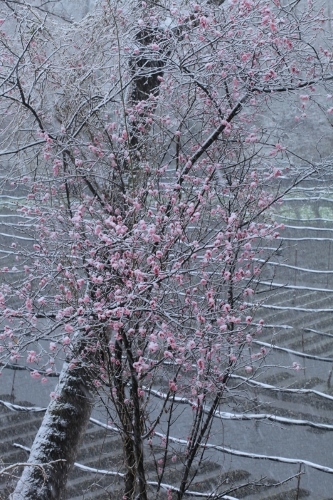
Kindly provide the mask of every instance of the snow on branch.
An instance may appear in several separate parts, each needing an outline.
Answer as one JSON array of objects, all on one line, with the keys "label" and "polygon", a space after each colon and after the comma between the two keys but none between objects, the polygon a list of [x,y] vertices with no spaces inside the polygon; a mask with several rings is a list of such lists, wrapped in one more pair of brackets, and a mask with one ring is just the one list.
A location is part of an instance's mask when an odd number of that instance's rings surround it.
[{"label": "snow on branch", "polygon": [[261,284],[259,285],[269,286],[275,289],[279,288],[282,289],[302,290],[309,291],[315,291],[329,293],[333,293],[333,289],[320,288],[304,286],[287,284],[278,283],[274,282],[264,281],[257,282],[259,281],[256,282]]},{"label": "snow on branch", "polygon": [[16,235],[12,235],[7,233],[0,233],[0,236],[10,238],[17,240],[20,239],[18,240],[32,241],[36,241],[32,238],[24,237]]},{"label": "snow on branch", "polygon": [[306,420],[293,419],[271,414],[252,414],[250,413],[240,414],[224,412],[216,412],[215,416],[222,419],[233,420],[267,420],[284,424],[291,425],[296,425],[307,426],[328,431],[333,431],[333,425],[319,423]]},{"label": "snow on branch", "polygon": [[[321,465],[316,463],[301,459],[295,458],[289,458],[277,456],[264,455],[260,454],[250,453],[239,450],[237,450],[223,446],[220,446],[207,443],[207,444],[201,446],[207,449],[214,449],[218,451],[236,456],[245,457],[243,458],[261,459],[283,463],[296,464],[304,465],[326,473],[333,474],[333,468]],[[169,440],[181,444],[187,445],[187,441],[169,436],[168,437]]]},{"label": "snow on branch", "polygon": [[322,217],[324,218],[319,217],[315,218],[302,218],[288,217],[284,215],[280,214],[276,213],[278,214],[275,214],[275,217],[279,217],[277,218],[285,220],[293,221],[297,220],[299,222],[320,222],[333,223],[333,220]]},{"label": "snow on branch", "polygon": [[253,340],[252,342],[256,344],[264,347],[268,347],[270,349],[286,352],[290,354],[292,354],[296,356],[319,361],[333,363],[333,359],[331,358],[327,358],[305,353],[282,347],[270,344],[270,343],[263,342],[261,341]]},{"label": "snow on branch", "polygon": [[[86,472],[90,472],[96,474],[106,475],[111,476],[125,477],[125,474],[117,471],[113,471],[102,469],[93,468],[79,463],[74,461],[74,466]],[[220,495],[216,495],[212,492],[202,492],[187,490],[184,495],[204,498],[230,500],[240,500],[235,497],[230,497],[232,496],[222,494]],[[164,483],[159,483],[155,481],[147,481],[147,484],[151,486],[161,487],[163,489],[167,491],[169,490],[179,492],[180,489],[172,485]],[[22,449],[30,453],[30,448],[17,443],[13,443],[14,447]],[[27,464],[22,464],[20,465],[27,465]],[[34,464],[28,464],[29,466]]]},{"label": "snow on branch", "polygon": [[324,336],[329,337],[333,337],[333,334],[330,334],[326,332],[319,331],[315,329],[309,328],[304,328],[304,332],[305,331],[313,333]]},{"label": "snow on branch", "polygon": [[[333,240],[332,238],[323,238],[305,237],[301,237],[297,238],[293,237],[284,237],[279,239],[286,241],[325,241],[332,242]],[[324,272],[323,270],[322,272]]]},{"label": "snow on branch", "polygon": [[[266,264],[274,266],[283,267],[284,267],[299,271],[302,271],[310,273],[323,274],[333,274],[333,271],[303,268],[283,263],[270,261]],[[262,263],[267,263],[264,259],[254,258],[251,260]]]},{"label": "snow on branch", "polygon": [[[306,332],[314,333],[321,336],[333,338],[333,334],[332,334],[314,329],[308,328],[300,328],[302,329],[297,329]],[[292,330],[295,328],[290,325],[270,324],[265,324],[265,329],[269,328],[278,329]],[[253,322],[252,324],[259,327],[261,325],[258,323]]]},{"label": "snow on branch", "polygon": [[45,466],[54,464],[55,463],[65,461],[61,459],[57,459],[59,460],[52,461],[46,464],[43,464],[43,466],[40,464],[35,463],[19,462],[9,465],[2,469],[0,469],[0,476],[5,475],[11,475],[11,471],[16,468],[19,467],[27,467],[25,466],[31,467],[35,467],[41,470],[42,473],[46,480],[46,474],[44,468]]},{"label": "snow on branch", "polygon": [[[289,418],[271,414],[233,413],[216,411],[214,416],[223,420],[256,420],[267,420],[288,425],[294,425],[307,426],[327,431],[333,431],[333,425],[314,422],[307,420]],[[13,404],[0,400],[0,404],[13,411],[26,412],[45,412],[47,408],[21,406]],[[90,418],[90,422],[113,432],[119,432],[119,428],[105,424],[94,418]],[[179,403],[186,404],[193,406],[193,402],[186,398],[176,397],[175,396],[174,401]],[[150,393],[162,399],[164,399],[168,396],[160,391],[149,390]],[[207,413],[210,411],[210,407],[206,404],[202,410]],[[260,384],[261,387],[270,389],[275,386],[270,386],[266,384]],[[302,389],[296,389],[293,391],[289,391],[300,393]],[[304,390],[306,394],[315,391]],[[248,380],[242,377],[238,377],[244,380]],[[327,397],[333,401],[333,397]],[[322,395],[322,393],[318,393],[318,395]]]},{"label": "snow on branch", "polygon": [[74,466],[78,468],[87,472],[91,472],[95,474],[109,475],[114,476],[123,477],[126,475],[117,471],[111,471],[103,469],[91,468],[93,467],[86,466],[77,462],[74,462]]},{"label": "snow on branch", "polygon": [[91,417],[90,420],[90,422],[100,427],[102,427],[108,430],[119,433],[120,431],[121,430],[117,427],[112,426],[104,423],[98,420]]},{"label": "snow on branch", "polygon": [[[293,326],[284,324],[265,324],[265,329],[277,329],[282,330],[280,329],[289,330],[293,330],[294,328]],[[310,328],[305,328],[300,329],[306,332],[314,333],[321,336],[328,337],[333,337],[333,334],[332,334],[314,329]],[[261,325],[258,323],[252,322],[252,324],[258,327]],[[317,359],[317,357],[314,358]]]},{"label": "snow on branch", "polygon": [[[308,308],[298,307],[290,306],[292,307],[286,306],[281,306],[266,304],[260,304],[260,307],[263,308],[267,309],[284,310],[299,311],[303,312],[324,313],[333,313],[333,309],[319,308]],[[246,303],[247,306],[253,307],[256,304],[250,303]]]},{"label": "snow on branch", "polygon": [[[204,444],[199,444],[199,447],[202,447],[206,449],[214,449],[221,452],[246,458],[261,459],[273,461],[282,463],[297,464],[301,464],[320,471],[326,473],[333,474],[333,468],[321,465],[316,463],[301,459],[297,458],[290,458],[251,453],[240,450],[233,449],[228,447],[216,445],[209,443]],[[168,440],[179,444],[187,446],[188,444],[187,440],[186,440],[168,435]],[[111,430],[117,430],[112,427],[102,423],[95,420],[95,423]],[[160,438],[164,439],[167,437],[163,434],[158,432],[154,432],[154,436],[160,437]],[[29,451],[29,449],[20,445],[14,444],[14,446],[20,447]]]},{"label": "snow on branch", "polygon": [[286,202],[294,202],[307,203],[310,201],[318,202],[323,201],[330,202],[328,203],[333,203],[333,199],[324,197],[316,196],[314,197],[299,197],[291,198],[287,197],[285,198]]},{"label": "snow on branch", "polygon": [[27,144],[24,145],[18,148],[11,150],[0,150],[0,156],[11,155],[15,155],[22,151],[29,149],[38,145],[44,144],[45,142],[45,140],[41,140],[39,141],[35,141],[31,143]]},{"label": "snow on branch", "polygon": [[333,231],[333,228],[324,228],[308,226],[301,226],[285,225],[285,228],[297,230],[317,231],[322,231],[326,232],[329,231]]},{"label": "snow on branch", "polygon": [[302,388],[298,389],[294,388],[279,387],[268,384],[244,377],[239,375],[231,374],[230,377],[234,379],[242,380],[247,383],[251,385],[276,392],[280,392],[296,394],[312,394],[317,396],[328,400],[333,401],[333,396],[324,393],[313,389],[306,389]]},{"label": "snow on branch", "polygon": [[27,406],[23,406],[15,404],[10,403],[6,401],[0,400],[0,405],[4,406],[9,409],[13,411],[20,412],[25,412],[38,413],[45,412],[46,408],[41,407]]},{"label": "snow on branch", "polygon": [[[184,495],[205,498],[209,498],[213,500],[223,499],[224,500],[239,500],[238,498],[227,495],[222,494],[220,495],[215,495],[212,491],[211,493],[207,492],[208,493],[194,491],[192,490],[188,490],[184,492]],[[179,492],[181,490],[180,489],[172,485],[164,483],[159,483],[155,481],[147,481],[147,485],[148,484],[152,486],[159,486],[163,489],[167,491],[170,490],[175,492]]]},{"label": "snow on branch", "polygon": [[[4,362],[0,362],[0,367],[3,367],[3,369],[8,369],[20,371],[26,371],[33,372],[34,370],[35,369],[28,366],[24,366],[12,363]],[[60,373],[58,372],[48,372],[44,370],[38,370],[38,372],[42,375],[49,377],[59,377]],[[40,317],[46,318],[48,316],[44,315]]]},{"label": "snow on branch", "polygon": [[[267,420],[288,425],[294,425],[307,426],[327,431],[333,431],[333,425],[326,424],[299,419],[294,419],[272,414],[239,413],[224,412],[215,410],[214,417],[223,420],[234,420],[239,421],[252,420],[256,421],[261,420]],[[173,401],[183,404],[194,406],[194,402],[187,398],[175,397]],[[147,392],[161,399],[166,399],[168,395],[163,392],[149,389]],[[210,406],[204,404],[203,410],[206,414],[211,410]]]},{"label": "snow on branch", "polygon": [[[290,325],[271,324],[265,324],[265,329],[270,328],[277,329],[275,328],[290,330],[294,328]],[[261,325],[258,323],[253,322],[252,324],[259,327]]]}]

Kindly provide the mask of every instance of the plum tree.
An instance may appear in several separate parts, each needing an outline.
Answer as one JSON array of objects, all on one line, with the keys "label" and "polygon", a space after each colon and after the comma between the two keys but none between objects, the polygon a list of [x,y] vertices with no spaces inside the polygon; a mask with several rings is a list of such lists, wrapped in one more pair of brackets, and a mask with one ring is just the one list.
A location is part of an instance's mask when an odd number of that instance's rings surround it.
[{"label": "plum tree", "polygon": [[[273,221],[271,210],[296,183],[310,174],[312,169],[290,171],[291,152],[276,132],[267,131],[260,118],[280,96],[299,96],[303,108],[318,84],[326,93],[332,79],[331,52],[321,46],[326,19],[322,11],[315,12],[311,2],[300,9],[298,2],[236,0],[229,2],[102,2],[80,22],[68,22],[28,3],[8,1],[2,6],[0,87],[2,161],[6,187],[24,193],[16,208],[20,216],[17,228],[26,238],[13,236],[11,249],[5,248],[10,264],[2,266],[0,355],[3,367],[15,363],[29,367],[32,378],[43,382],[63,363],[58,385],[31,450],[29,463],[45,465],[48,480],[38,467],[26,467],[11,498],[60,498],[95,399],[103,404],[123,443],[123,498],[146,500],[153,485],[155,499],[165,487],[179,499],[185,497],[203,461],[216,416],[227,399],[230,376],[236,371],[253,374],[265,363],[266,349],[256,350],[251,341],[264,327],[252,302],[261,272],[277,245],[272,244],[282,226]],[[178,483],[164,486],[168,471],[174,461],[181,472]],[[187,436],[177,436],[177,422],[182,411],[187,424]],[[147,477],[147,463],[156,462],[154,481]],[[222,484],[209,497],[228,495]],[[163,444],[162,458],[155,459],[155,448]]]}]

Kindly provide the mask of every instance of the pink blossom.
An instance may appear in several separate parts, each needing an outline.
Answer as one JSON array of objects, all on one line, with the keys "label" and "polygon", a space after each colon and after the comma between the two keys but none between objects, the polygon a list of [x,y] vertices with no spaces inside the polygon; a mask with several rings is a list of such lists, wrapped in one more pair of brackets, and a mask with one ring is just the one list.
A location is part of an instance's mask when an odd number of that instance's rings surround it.
[{"label": "pink blossom", "polygon": [[36,352],[34,351],[28,351],[27,362],[30,363],[34,363],[36,360]]},{"label": "pink blossom", "polygon": [[155,342],[150,342],[148,345],[148,350],[153,353],[157,352],[157,351],[159,348],[158,344]]},{"label": "pink blossom", "polygon": [[25,303],[27,310],[32,311],[32,300],[29,298],[27,298]]},{"label": "pink blossom", "polygon": [[12,351],[11,353],[10,360],[13,361],[17,361],[22,357],[21,354],[16,351]]},{"label": "pink blossom", "polygon": [[206,29],[209,25],[209,21],[207,17],[203,16],[201,16],[200,19],[200,24],[202,28]]},{"label": "pink blossom", "polygon": [[195,348],[196,344],[194,341],[195,340],[190,340],[187,345],[187,347],[190,351],[191,350],[194,348]]},{"label": "pink blossom", "polygon": [[205,363],[203,359],[202,358],[198,359],[197,364],[197,365],[200,371],[203,371],[205,367]]},{"label": "pink blossom", "polygon": [[170,380],[169,383],[169,387],[170,391],[175,392],[177,391],[177,387],[176,383],[172,380]]},{"label": "pink blossom", "polygon": [[30,376],[34,379],[38,379],[42,376],[41,375],[37,370],[32,370],[34,371],[30,372]]},{"label": "pink blossom", "polygon": [[242,61],[246,62],[247,61],[253,57],[253,54],[249,53],[243,53],[241,56]]}]

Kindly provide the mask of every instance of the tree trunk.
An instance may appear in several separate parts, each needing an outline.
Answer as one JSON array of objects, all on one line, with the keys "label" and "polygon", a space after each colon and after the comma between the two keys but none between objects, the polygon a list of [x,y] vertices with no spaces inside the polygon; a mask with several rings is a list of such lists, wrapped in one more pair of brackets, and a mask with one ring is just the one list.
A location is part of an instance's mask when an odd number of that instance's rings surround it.
[{"label": "tree trunk", "polygon": [[[44,467],[26,466],[14,492],[11,496],[11,500],[60,500],[64,492],[69,471],[74,462],[78,446],[88,424],[92,408],[92,395],[88,387],[86,370],[82,367],[70,369],[68,363],[64,363],[56,390],[56,397],[49,405],[40,428],[32,445],[28,464],[39,464]],[[51,465],[47,464],[57,460],[62,460]]]}]

